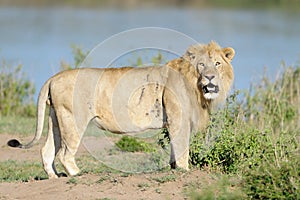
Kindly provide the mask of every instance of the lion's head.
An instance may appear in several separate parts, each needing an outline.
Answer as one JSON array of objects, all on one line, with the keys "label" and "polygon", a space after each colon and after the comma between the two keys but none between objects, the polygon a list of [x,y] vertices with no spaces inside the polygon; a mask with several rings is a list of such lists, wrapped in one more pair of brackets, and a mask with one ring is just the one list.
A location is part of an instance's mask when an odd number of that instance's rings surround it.
[{"label": "lion's head", "polygon": [[225,48],[221,48],[216,42],[212,42],[206,45],[200,44],[189,47],[186,52],[183,56],[184,59],[190,62],[197,72],[197,82],[199,90],[202,90],[203,97],[208,100],[212,100],[217,99],[223,100],[226,96],[229,90],[234,78],[233,68],[232,67],[231,62],[235,54],[234,48],[229,47]]}]

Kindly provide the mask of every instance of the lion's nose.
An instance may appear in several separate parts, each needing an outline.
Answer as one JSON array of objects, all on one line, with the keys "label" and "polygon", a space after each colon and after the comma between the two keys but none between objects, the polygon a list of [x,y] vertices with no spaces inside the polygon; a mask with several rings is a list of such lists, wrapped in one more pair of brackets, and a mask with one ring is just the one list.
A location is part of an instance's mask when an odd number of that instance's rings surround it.
[{"label": "lion's nose", "polygon": [[216,77],[213,75],[205,75],[205,79],[206,78],[210,81]]}]

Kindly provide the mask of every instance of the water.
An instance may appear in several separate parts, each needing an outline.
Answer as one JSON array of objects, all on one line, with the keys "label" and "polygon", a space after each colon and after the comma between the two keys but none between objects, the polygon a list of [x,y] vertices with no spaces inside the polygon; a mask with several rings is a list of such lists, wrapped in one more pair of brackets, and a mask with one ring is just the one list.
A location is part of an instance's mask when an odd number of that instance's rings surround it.
[{"label": "water", "polygon": [[59,71],[59,67],[62,60],[69,63],[73,63],[73,56],[70,46],[73,44],[81,46],[85,50],[89,50],[112,35],[129,29],[143,27],[162,27],[177,30],[189,36],[202,43],[207,43],[212,40],[216,41],[222,46],[232,46],[236,51],[236,56],[233,61],[236,76],[234,87],[238,89],[248,88],[251,81],[263,73],[266,66],[271,77],[275,76],[283,60],[288,65],[293,65],[299,60],[300,48],[300,12],[293,12],[281,10],[240,10],[218,9],[181,9],[177,8],[159,9],[117,10],[100,10],[68,8],[25,8],[3,7],[0,10],[0,57],[13,64],[23,63],[24,70],[39,90],[45,80]]}]

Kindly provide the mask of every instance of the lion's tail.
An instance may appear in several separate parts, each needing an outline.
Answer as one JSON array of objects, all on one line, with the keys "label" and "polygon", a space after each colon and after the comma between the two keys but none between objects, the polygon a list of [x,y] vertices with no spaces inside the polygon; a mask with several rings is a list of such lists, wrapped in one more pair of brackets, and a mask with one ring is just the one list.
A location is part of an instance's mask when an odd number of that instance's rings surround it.
[{"label": "lion's tail", "polygon": [[14,139],[11,140],[7,142],[7,145],[11,147],[16,147],[20,148],[27,149],[31,147],[38,142],[42,134],[44,122],[44,118],[46,107],[46,103],[49,98],[50,87],[51,79],[49,79],[43,86],[39,94],[37,106],[37,113],[36,130],[34,138],[33,137],[32,141],[27,144],[21,144],[18,140]]}]

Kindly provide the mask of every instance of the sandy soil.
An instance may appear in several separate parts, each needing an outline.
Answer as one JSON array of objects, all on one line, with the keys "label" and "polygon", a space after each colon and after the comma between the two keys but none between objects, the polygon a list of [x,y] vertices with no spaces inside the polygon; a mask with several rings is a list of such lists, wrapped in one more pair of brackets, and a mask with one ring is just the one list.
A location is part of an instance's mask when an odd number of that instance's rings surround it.
[{"label": "sandy soil", "polygon": [[[192,190],[200,190],[203,186],[214,183],[214,178],[210,175],[203,171],[193,169],[188,172],[172,171],[137,174],[133,174],[126,176],[116,173],[103,173],[99,175],[87,174],[76,176],[75,183],[70,181],[71,177],[66,177],[53,180],[43,180],[26,182],[0,183],[0,199],[28,199],[32,200],[39,199],[119,199],[190,199],[190,194]],[[13,149],[6,146],[6,142],[15,136],[6,134],[0,134],[0,162],[10,159],[20,161],[40,161],[40,149],[44,140],[43,138],[40,144],[35,146],[29,150]],[[157,180],[167,176],[176,176],[176,180],[171,180],[162,182]],[[77,156],[80,156],[88,153],[81,147]],[[21,141],[29,141],[32,137],[25,137]]]}]

